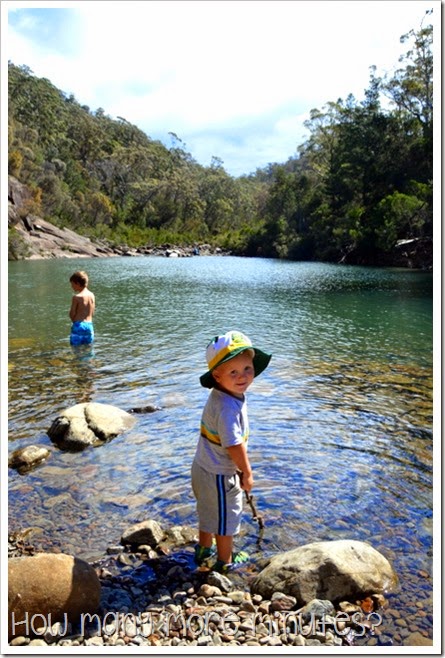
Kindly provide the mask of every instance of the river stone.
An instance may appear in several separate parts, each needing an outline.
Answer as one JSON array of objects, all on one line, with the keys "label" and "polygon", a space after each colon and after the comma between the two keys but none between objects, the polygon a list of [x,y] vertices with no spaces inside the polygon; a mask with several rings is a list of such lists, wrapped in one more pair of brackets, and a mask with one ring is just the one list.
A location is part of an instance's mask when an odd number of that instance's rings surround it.
[{"label": "river stone", "polygon": [[408,637],[403,640],[403,645],[410,646],[424,646],[433,645],[433,640],[429,638],[424,637],[420,632],[412,632]]},{"label": "river stone", "polygon": [[40,553],[35,555],[8,559],[8,637],[29,634],[24,632],[27,628],[26,621],[31,631],[46,625],[51,625],[58,621],[65,622],[65,612],[69,623],[77,622],[82,613],[95,614],[99,608],[101,593],[100,582],[94,568],[85,561],[67,554],[58,554]]},{"label": "river stone", "polygon": [[81,403],[69,408],[61,413],[53,422],[47,433],[51,439],[60,449],[70,451],[80,451],[89,446],[100,444],[109,440],[129,429],[136,423],[135,418],[129,413],[111,405],[96,403]]},{"label": "river stone", "polygon": [[19,473],[24,473],[38,465],[47,459],[51,453],[47,448],[41,446],[31,445],[13,451],[9,457],[8,462],[9,467],[12,468],[17,469]]},{"label": "river stone", "polygon": [[272,557],[267,565],[254,579],[251,584],[252,593],[260,594],[270,600],[274,592],[282,592],[295,597],[299,605],[303,605],[314,599],[322,599],[334,602],[353,599],[359,596],[390,591],[397,584],[397,577],[387,559],[367,543],[353,540],[339,540],[312,543]]},{"label": "river stone", "polygon": [[130,545],[134,546],[147,545],[154,549],[164,538],[166,534],[158,522],[154,520],[146,520],[132,526],[125,530],[121,538],[121,543],[124,545]]}]

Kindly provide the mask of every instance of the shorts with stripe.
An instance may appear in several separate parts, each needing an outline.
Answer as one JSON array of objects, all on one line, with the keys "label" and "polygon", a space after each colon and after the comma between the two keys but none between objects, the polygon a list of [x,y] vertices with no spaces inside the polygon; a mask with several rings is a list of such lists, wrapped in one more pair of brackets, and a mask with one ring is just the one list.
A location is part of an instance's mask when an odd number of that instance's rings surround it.
[{"label": "shorts with stripe", "polygon": [[242,510],[242,490],[240,486],[239,476],[237,474],[227,475],[209,473],[194,461],[192,467],[192,488],[197,501],[197,511],[199,519],[199,530],[213,534],[234,536],[239,533]]}]

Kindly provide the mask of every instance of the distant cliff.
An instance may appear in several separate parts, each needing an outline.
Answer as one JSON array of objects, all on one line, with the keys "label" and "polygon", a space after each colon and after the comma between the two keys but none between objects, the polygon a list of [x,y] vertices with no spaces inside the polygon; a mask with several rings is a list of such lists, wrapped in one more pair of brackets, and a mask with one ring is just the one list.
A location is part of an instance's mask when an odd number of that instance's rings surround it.
[{"label": "distant cliff", "polygon": [[8,195],[8,226],[9,230],[8,249],[8,260],[64,258],[82,258],[151,255],[171,257],[184,257],[198,254],[205,255],[228,255],[219,248],[214,248],[207,244],[197,244],[187,247],[179,247],[167,244],[156,247],[145,246],[137,249],[128,247],[127,245],[113,246],[99,240],[93,242],[90,238],[78,234],[67,228],[60,228],[49,222],[27,211],[32,194],[27,186],[19,182],[16,178],[9,176]]},{"label": "distant cliff", "polygon": [[9,237],[8,260],[30,259],[96,257],[117,255],[115,250],[108,246],[98,243],[93,243],[89,238],[82,236],[67,228],[59,228],[47,221],[35,215],[26,212],[27,204],[31,197],[29,189],[13,177],[9,175],[8,188],[8,219]]}]

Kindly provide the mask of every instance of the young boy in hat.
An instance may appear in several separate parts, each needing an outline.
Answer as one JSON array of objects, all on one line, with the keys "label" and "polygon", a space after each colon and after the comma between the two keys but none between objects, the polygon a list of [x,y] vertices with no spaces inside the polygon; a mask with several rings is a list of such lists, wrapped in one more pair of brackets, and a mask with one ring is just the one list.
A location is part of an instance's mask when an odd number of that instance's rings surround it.
[{"label": "young boy in hat", "polygon": [[253,346],[249,338],[240,332],[230,331],[223,335],[215,337],[209,344],[206,351],[208,371],[200,377],[201,385],[212,390],[205,405],[201,420],[201,431],[192,467],[192,488],[197,501],[197,509],[199,520],[199,543],[195,548],[195,562],[200,565],[206,562],[214,553],[214,537],[216,541],[217,560],[213,568],[218,571],[225,572],[235,565],[247,561],[247,553],[233,553],[233,536],[239,532],[242,509],[242,490],[249,492],[253,484],[252,471],[247,453],[247,443],[249,431],[245,393],[255,377],[267,367],[271,356]]}]

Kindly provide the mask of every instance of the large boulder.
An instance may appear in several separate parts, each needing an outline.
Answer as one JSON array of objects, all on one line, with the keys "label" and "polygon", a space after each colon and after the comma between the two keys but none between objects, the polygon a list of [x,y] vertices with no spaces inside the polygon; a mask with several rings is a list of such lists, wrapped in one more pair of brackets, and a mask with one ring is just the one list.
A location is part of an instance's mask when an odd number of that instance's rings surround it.
[{"label": "large boulder", "polygon": [[295,597],[299,606],[304,605],[314,599],[322,599],[336,602],[354,599],[364,595],[388,592],[397,584],[397,577],[387,559],[367,543],[353,540],[338,540],[312,543],[273,557],[251,583],[251,590],[269,600],[275,592],[282,592]]},{"label": "large boulder", "polygon": [[40,628],[60,621],[72,623],[78,622],[82,614],[95,614],[99,608],[101,593],[100,582],[94,568],[86,562],[71,555],[40,553],[33,556],[8,559],[8,634],[10,638],[19,635],[28,635],[34,633]]},{"label": "large boulder", "polygon": [[53,442],[62,450],[73,451],[80,451],[89,446],[99,445],[111,439],[132,427],[136,421],[132,415],[114,406],[98,403],[80,403],[62,412],[53,422],[47,433]]}]

